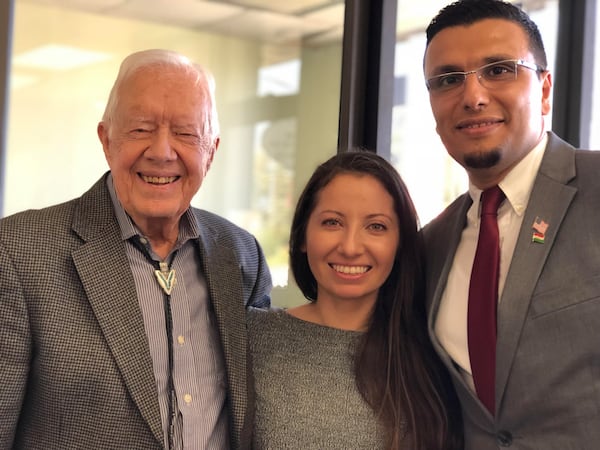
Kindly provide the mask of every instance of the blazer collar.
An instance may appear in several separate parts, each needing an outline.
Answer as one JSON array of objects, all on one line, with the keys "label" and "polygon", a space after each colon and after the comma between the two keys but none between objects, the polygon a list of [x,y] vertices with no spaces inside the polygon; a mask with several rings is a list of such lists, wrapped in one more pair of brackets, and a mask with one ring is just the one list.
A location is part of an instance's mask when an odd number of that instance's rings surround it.
[{"label": "blazer collar", "polygon": [[200,227],[200,235],[197,242],[202,269],[206,278],[209,296],[211,300],[221,339],[226,367],[229,395],[230,421],[230,427],[232,431],[232,445],[236,447],[235,440],[241,445],[245,439],[241,436],[246,434],[250,425],[248,414],[253,413],[247,409],[249,395],[248,384],[249,377],[248,362],[244,289],[242,278],[242,269],[236,255],[231,247],[222,243],[219,237],[219,230],[209,224],[202,215],[201,210],[194,210]]},{"label": "blazer collar", "polygon": [[[546,260],[553,246],[557,233],[577,190],[566,184],[576,176],[575,159],[575,149],[550,132],[549,141],[539,171],[534,184],[516,245],[516,249],[510,266],[501,300],[498,307],[498,325],[496,387],[497,406],[501,404],[501,399],[506,386],[512,364],[534,290]],[[543,244],[532,241],[533,230],[533,225],[536,220],[542,220],[548,224]]]},{"label": "blazer collar", "polygon": [[130,270],[119,228],[105,182],[106,174],[87,192],[83,195],[74,213],[72,228],[85,242],[73,252],[72,257],[88,299],[131,396],[158,441],[163,443],[163,436],[156,384],[142,316],[138,303],[134,280]]}]

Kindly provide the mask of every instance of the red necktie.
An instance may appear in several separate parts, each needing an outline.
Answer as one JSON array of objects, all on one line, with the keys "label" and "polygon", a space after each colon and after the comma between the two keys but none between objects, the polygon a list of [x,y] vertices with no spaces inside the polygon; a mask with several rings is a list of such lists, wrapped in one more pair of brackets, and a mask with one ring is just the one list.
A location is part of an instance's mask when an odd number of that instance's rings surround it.
[{"label": "red necktie", "polygon": [[479,237],[470,280],[468,312],[468,340],[469,354],[476,392],[481,401],[494,416],[495,413],[495,373],[496,351],[496,319],[500,257],[497,212],[499,206],[505,197],[503,192],[497,185],[482,192],[481,197],[481,213]]}]

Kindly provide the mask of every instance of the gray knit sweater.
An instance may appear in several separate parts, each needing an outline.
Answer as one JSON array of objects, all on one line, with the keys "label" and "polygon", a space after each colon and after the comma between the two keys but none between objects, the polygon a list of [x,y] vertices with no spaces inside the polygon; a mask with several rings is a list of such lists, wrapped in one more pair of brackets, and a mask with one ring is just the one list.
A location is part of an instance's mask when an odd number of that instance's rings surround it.
[{"label": "gray knit sweater", "polygon": [[355,385],[352,364],[352,353],[360,333],[331,328],[300,320],[282,310],[268,311],[251,309],[248,313],[249,339],[256,385],[256,413],[253,443],[255,450],[279,450],[286,449],[309,450],[374,450],[383,448],[382,433],[372,410],[363,400]]}]

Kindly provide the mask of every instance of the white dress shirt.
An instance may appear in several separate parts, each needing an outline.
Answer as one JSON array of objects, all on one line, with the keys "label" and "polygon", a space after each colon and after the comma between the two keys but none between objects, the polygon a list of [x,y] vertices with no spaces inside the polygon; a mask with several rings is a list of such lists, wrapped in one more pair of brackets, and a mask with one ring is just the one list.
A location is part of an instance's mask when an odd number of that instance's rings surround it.
[{"label": "white dress shirt", "polygon": [[[468,296],[471,272],[478,239],[480,218],[480,198],[482,191],[469,182],[469,194],[474,202],[467,213],[467,223],[464,229],[452,264],[435,323],[435,333],[441,344],[460,369],[467,384],[474,390],[468,347],[467,326]],[[544,152],[548,139],[547,132],[533,150],[526,155],[506,176],[499,185],[507,197],[498,210],[498,224],[500,239],[500,265],[498,298],[500,302],[510,264],[531,192]]]}]

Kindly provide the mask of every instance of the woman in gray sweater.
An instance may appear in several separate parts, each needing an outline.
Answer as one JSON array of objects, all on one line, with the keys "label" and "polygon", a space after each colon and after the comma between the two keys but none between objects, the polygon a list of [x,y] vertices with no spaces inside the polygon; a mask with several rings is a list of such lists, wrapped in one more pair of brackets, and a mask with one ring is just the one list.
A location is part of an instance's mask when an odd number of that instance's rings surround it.
[{"label": "woman in gray sweater", "polygon": [[277,449],[453,450],[462,448],[462,424],[453,389],[427,338],[422,290],[421,253],[416,212],[406,188],[396,170],[384,159],[371,152],[356,151],[338,154],[317,168],[301,195],[293,218],[290,242],[291,269],[299,287],[309,302],[291,309],[266,311],[250,310],[248,314],[249,341],[252,356],[256,389],[256,404],[253,446],[256,450]]}]

